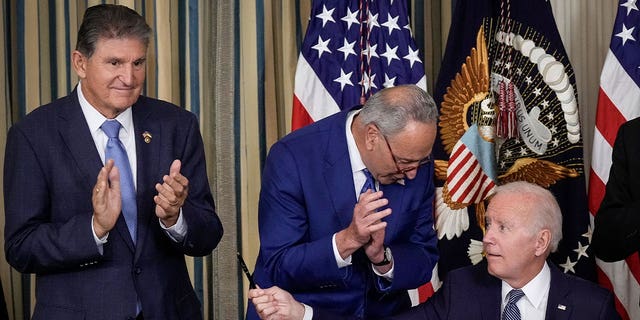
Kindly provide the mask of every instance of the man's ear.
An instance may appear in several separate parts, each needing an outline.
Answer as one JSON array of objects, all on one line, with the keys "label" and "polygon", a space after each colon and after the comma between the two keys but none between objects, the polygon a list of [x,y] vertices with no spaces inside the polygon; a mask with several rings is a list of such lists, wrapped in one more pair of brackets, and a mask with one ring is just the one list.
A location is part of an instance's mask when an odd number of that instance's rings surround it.
[{"label": "man's ear", "polygon": [[72,66],[76,73],[80,79],[84,79],[86,76],[86,67],[88,58],[86,57],[81,53],[77,50],[73,50],[71,58]]},{"label": "man's ear", "polygon": [[545,254],[549,248],[552,236],[550,230],[546,229],[542,229],[542,230],[538,232],[536,239],[535,255],[537,256],[541,256]]},{"label": "man's ear", "polygon": [[380,134],[379,130],[376,125],[375,125],[371,123],[365,126],[365,143],[366,149],[370,151],[374,149],[374,147],[378,142],[379,137],[380,139]]}]

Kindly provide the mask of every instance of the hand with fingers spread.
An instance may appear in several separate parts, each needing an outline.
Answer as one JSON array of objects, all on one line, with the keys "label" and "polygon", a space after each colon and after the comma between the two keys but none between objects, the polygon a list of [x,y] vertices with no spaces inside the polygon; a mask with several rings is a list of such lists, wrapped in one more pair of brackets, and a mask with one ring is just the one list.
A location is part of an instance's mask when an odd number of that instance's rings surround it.
[{"label": "hand with fingers spread", "polygon": [[120,179],[118,168],[114,166],[114,162],[111,158],[99,172],[96,183],[93,189],[92,197],[93,213],[93,227],[97,236],[100,238],[104,237],[114,226],[121,212],[122,200],[121,202]]},{"label": "hand with fingers spread", "polygon": [[187,178],[180,173],[181,165],[181,161],[176,159],[171,163],[169,175],[165,175],[163,178],[163,183],[155,186],[158,193],[154,198],[156,205],[155,211],[156,215],[166,227],[170,227],[174,225],[179,217],[180,210],[184,203],[188,194],[188,186],[189,182]]},{"label": "hand with fingers spread", "polygon": [[391,214],[391,209],[387,208],[383,210],[378,210],[388,204],[388,200],[382,197],[384,192],[380,191],[374,192],[368,190],[360,195],[359,200],[354,209],[352,220],[349,226],[336,234],[336,243],[341,256],[344,258],[348,256],[371,241],[371,238],[374,233],[381,231],[384,238],[384,230],[388,224],[381,219]]}]

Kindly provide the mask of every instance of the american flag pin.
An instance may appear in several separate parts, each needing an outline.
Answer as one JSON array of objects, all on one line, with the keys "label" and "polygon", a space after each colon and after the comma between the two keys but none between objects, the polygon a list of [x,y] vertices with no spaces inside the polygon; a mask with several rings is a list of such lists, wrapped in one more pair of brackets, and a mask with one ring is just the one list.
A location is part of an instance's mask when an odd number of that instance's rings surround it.
[{"label": "american flag pin", "polygon": [[146,131],[142,133],[143,139],[144,137],[144,142],[148,144],[151,142],[152,136],[148,131]]},{"label": "american flag pin", "polygon": [[557,308],[564,311],[565,309],[566,311],[566,306],[561,304],[558,304]]}]

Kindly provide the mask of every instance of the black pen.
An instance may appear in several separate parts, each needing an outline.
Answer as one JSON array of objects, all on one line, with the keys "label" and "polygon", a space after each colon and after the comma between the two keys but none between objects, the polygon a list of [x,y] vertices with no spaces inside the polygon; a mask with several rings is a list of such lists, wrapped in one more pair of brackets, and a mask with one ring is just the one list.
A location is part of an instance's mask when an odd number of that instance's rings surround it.
[{"label": "black pen", "polygon": [[250,289],[256,289],[256,286],[254,281],[253,276],[249,271],[246,264],[245,264],[244,260],[239,252],[237,252],[237,257],[244,274],[245,274],[249,281],[249,285]]}]

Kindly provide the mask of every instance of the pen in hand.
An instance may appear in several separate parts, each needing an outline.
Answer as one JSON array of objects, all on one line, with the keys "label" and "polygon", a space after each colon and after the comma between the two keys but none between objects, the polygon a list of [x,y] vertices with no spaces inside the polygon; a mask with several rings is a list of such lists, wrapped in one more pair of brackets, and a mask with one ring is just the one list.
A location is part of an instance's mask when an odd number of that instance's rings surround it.
[{"label": "pen in hand", "polygon": [[244,260],[239,252],[237,252],[237,257],[244,274],[245,274],[248,279],[250,289],[256,289],[256,286],[254,281],[253,276],[249,271],[246,264],[245,264]]}]

